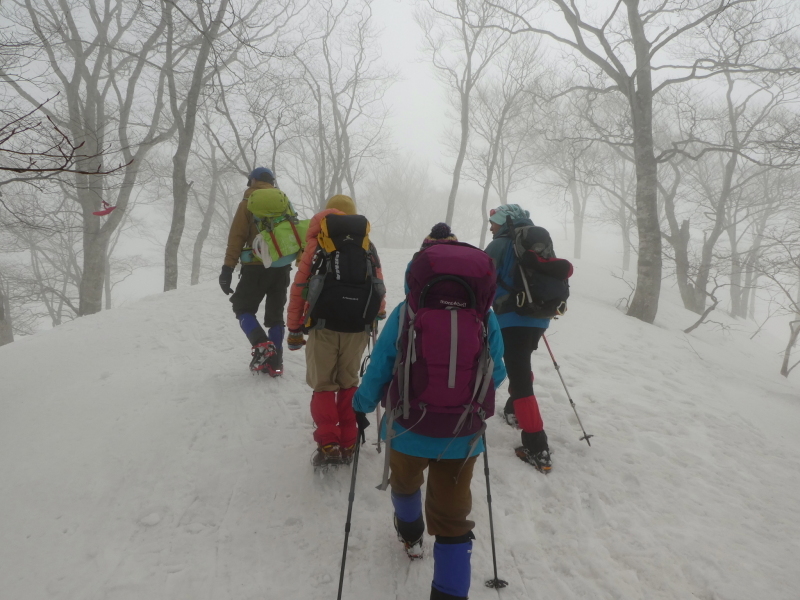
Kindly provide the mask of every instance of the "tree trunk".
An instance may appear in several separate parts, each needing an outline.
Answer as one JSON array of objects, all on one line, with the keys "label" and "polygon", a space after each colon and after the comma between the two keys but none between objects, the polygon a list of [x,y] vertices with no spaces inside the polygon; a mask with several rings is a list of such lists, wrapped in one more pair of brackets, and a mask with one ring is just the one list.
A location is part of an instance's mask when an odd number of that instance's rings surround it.
[{"label": "tree trunk", "polygon": [[[176,289],[178,285],[178,253],[183,231],[185,226],[186,210],[190,185],[186,178],[187,165],[195,130],[197,108],[202,85],[208,59],[213,43],[216,38],[230,0],[221,0],[216,16],[203,36],[194,67],[190,87],[188,91],[184,115],[179,115],[176,95],[177,91],[172,73],[170,84],[170,92],[173,97],[171,104],[174,118],[179,121],[178,132],[178,143],[173,159],[173,211],[171,225],[165,248],[164,292]],[[172,27],[170,11],[170,26]]]},{"label": "tree trunk", "polygon": [[5,291],[5,286],[2,274],[0,274],[0,346],[6,345],[14,341],[10,303]]},{"label": "tree trunk", "polygon": [[623,271],[627,271],[630,269],[631,247],[629,215],[624,202],[620,202],[618,216],[621,229],[621,237],[623,246],[622,261],[622,267]]},{"label": "tree trunk", "polygon": [[320,86],[317,83],[317,108],[318,126],[319,160],[319,211],[323,210],[326,205],[326,159],[325,136],[322,111],[322,99]]},{"label": "tree trunk", "polygon": [[573,232],[574,232],[573,247],[573,256],[576,260],[581,258],[582,242],[582,235],[584,220],[584,208],[581,196],[578,190],[577,182],[573,179],[569,184],[569,188],[572,200]]},{"label": "tree trunk", "polygon": [[762,215],[757,222],[753,245],[747,253],[747,257],[744,262],[744,288],[741,295],[742,300],[740,310],[740,314],[735,316],[747,317],[754,318],[754,309],[756,286],[759,275],[756,268],[761,254],[761,248],[763,243],[764,231],[772,211],[770,210],[764,210]]},{"label": "tree trunk", "polygon": [[784,353],[784,357],[781,369],[781,375],[788,377],[790,373],[797,365],[797,363],[790,367],[789,364],[792,350],[796,344],[800,333],[800,266],[797,272],[797,282],[798,286],[796,298],[794,303],[795,313],[795,320],[790,323],[790,338],[788,342]]},{"label": "tree trunk", "polygon": [[[94,314],[101,311],[106,270],[106,259],[109,236],[108,230],[101,231],[99,225],[100,217],[90,214],[94,208],[83,203],[83,265],[79,291],[79,316]],[[99,207],[99,200],[95,209]]]},{"label": "tree trunk", "polygon": [[104,264],[104,285],[105,305],[105,309],[109,311],[112,307],[111,291],[111,271],[110,258],[109,253],[106,253]]},{"label": "tree trunk", "polygon": [[690,277],[690,273],[691,265],[689,255],[690,231],[690,221],[687,219],[682,222],[681,225],[673,239],[673,249],[675,253],[676,267],[676,277],[680,294],[685,308],[698,314],[702,314],[704,307],[704,303],[698,304],[696,300],[695,289]]},{"label": "tree trunk", "polygon": [[488,214],[488,199],[489,191],[488,187],[490,184],[490,177],[487,177],[483,190],[481,216],[483,225],[481,231],[479,246],[479,248],[484,249],[486,240],[486,233],[489,227]]},{"label": "tree trunk", "polygon": [[653,94],[650,59],[650,45],[646,38],[642,21],[638,11],[638,3],[630,2],[627,7],[631,33],[636,55],[635,86],[632,80],[627,93],[632,116],[636,173],[636,220],[639,239],[636,288],[627,314],[648,323],[654,322],[658,309],[662,271],[662,256],[661,235],[658,211],[657,179],[658,175],[654,152],[653,129]]},{"label": "tree trunk", "polygon": [[705,238],[701,254],[701,260],[695,282],[696,305],[704,307],[706,302],[708,284],[711,277],[711,271],[713,266],[714,250],[717,242],[724,232],[726,227],[727,208],[730,198],[741,145],[737,121],[738,115],[732,99],[734,87],[734,82],[729,73],[725,73],[728,84],[727,94],[726,94],[730,127],[731,151],[723,171],[722,186],[715,206],[714,225],[711,231]]},{"label": "tree trunk", "polygon": [[491,156],[487,169],[486,177],[483,188],[482,205],[482,216],[483,226],[481,232],[480,243],[479,247],[482,249],[485,247],[486,233],[488,229],[488,198],[495,172],[505,122],[508,111],[513,100],[512,100],[505,103],[497,124],[497,130],[490,150]]},{"label": "tree trunk", "polygon": [[755,272],[748,286],[749,291],[748,312],[748,316],[751,320],[755,320],[756,294],[757,288],[757,284],[759,276],[757,272]]},{"label": "tree trunk", "polygon": [[742,256],[738,250],[738,245],[734,226],[729,229],[729,240],[731,248],[731,270],[730,279],[731,287],[730,291],[731,307],[730,313],[732,317],[742,318],[746,318],[745,298],[748,292],[742,287],[743,271]]},{"label": "tree trunk", "polygon": [[195,285],[199,283],[200,277],[202,253],[203,247],[208,235],[215,211],[218,189],[219,176],[215,150],[214,146],[212,146],[211,162],[212,168],[212,178],[208,204],[204,214],[202,223],[194,244],[191,277],[191,285]]},{"label": "tree trunk", "polygon": [[791,369],[789,366],[792,350],[796,344],[797,341],[800,336],[800,312],[795,316],[799,318],[791,323],[790,324],[790,337],[784,352],[784,355],[780,373],[783,377],[788,377],[793,367]]},{"label": "tree trunk", "polygon": [[448,198],[448,203],[446,217],[445,221],[448,225],[452,225],[455,202],[460,181],[460,176],[463,163],[465,158],[467,147],[469,131],[469,95],[470,91],[469,82],[465,82],[465,91],[460,93],[461,103],[461,136],[458,155],[454,168],[451,189]]}]

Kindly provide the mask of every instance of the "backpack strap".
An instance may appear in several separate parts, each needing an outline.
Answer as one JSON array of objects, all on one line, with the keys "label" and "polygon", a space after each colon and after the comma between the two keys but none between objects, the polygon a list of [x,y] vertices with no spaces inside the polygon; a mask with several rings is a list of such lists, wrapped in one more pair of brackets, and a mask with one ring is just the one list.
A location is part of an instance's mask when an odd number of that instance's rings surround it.
[{"label": "backpack strap", "polygon": [[[516,258],[516,265],[519,270],[524,288],[524,299],[526,299],[529,304],[533,303],[532,295],[529,286],[524,270],[520,262],[520,256],[517,244],[517,237],[516,230],[510,215],[508,215],[506,219],[506,223],[511,233],[511,239],[513,251]],[[521,307],[520,300],[519,295],[517,301],[519,307]]]},{"label": "backpack strap", "polygon": [[407,302],[407,311],[409,319],[407,327],[406,346],[405,350],[406,356],[403,366],[402,387],[400,391],[402,402],[402,413],[404,419],[408,419],[410,412],[410,373],[412,362],[414,362],[414,346],[415,336],[414,325],[416,315]]},{"label": "backpack strap", "polygon": [[[486,414],[483,405],[489,386],[492,381],[494,366],[494,362],[491,356],[488,339],[488,326],[484,320],[483,329],[483,336],[484,342],[483,349],[479,363],[479,371],[476,381],[471,402],[467,406],[453,432],[455,437],[464,424],[473,404],[477,403],[479,407],[477,413],[482,423],[480,430],[472,438],[465,458],[456,476],[457,480],[467,460],[473,453],[478,443],[487,429]],[[443,456],[450,444],[448,445],[439,457]]]},{"label": "backpack strap", "polygon": [[280,258],[284,257],[281,251],[273,229],[269,229],[269,234],[279,258]]},{"label": "backpack strap", "polygon": [[[394,426],[394,421],[399,411],[392,407],[392,383],[390,383],[385,396],[385,408],[386,430],[384,470],[383,471],[381,482],[376,488],[380,490],[387,490],[389,479],[391,447],[392,440],[395,436]],[[393,371],[393,379],[400,366],[402,360],[401,343],[403,337],[404,325],[403,326],[404,318],[403,311],[398,314],[400,321],[398,329],[398,335],[395,344],[397,351]],[[402,390],[398,389],[398,396],[402,397]],[[403,382],[398,378],[399,388]],[[408,302],[406,299],[406,305],[408,308]]]},{"label": "backpack strap", "polygon": [[455,388],[458,354],[458,309],[452,307],[450,310],[451,317],[450,321],[451,325],[449,366],[448,379],[448,388],[452,389]]},{"label": "backpack strap", "polygon": [[304,244],[300,237],[295,224],[295,219],[289,219],[289,222],[292,230],[297,242],[301,249],[305,248],[304,247]]}]

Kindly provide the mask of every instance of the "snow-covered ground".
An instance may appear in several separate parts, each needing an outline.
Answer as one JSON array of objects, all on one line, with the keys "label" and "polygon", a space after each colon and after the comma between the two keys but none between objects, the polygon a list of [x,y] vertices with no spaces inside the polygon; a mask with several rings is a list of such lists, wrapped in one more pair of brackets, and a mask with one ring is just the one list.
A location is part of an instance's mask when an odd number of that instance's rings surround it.
[{"label": "snow-covered ground", "polygon": [[[4,600],[116,600],[335,599],[351,470],[314,477],[309,461],[313,448],[303,353],[287,353],[285,377],[273,380],[248,374],[249,351],[225,298],[214,282],[155,296],[0,347],[0,597]],[[603,267],[577,260],[570,312],[552,326],[549,338],[586,428],[593,435],[591,448],[579,440],[580,430],[544,347],[535,356],[536,388],[553,452],[554,472],[544,477],[512,455],[519,435],[495,417],[488,431],[499,574],[511,584],[499,593],[482,585],[492,572],[485,482],[482,469],[475,469],[473,518],[477,521],[471,598],[789,600],[800,598],[800,384],[779,377],[777,356],[743,334],[700,329],[687,336],[679,331],[694,320],[666,291],[655,327],[626,317],[613,306],[628,290]],[[344,593],[347,599],[428,598],[432,558],[409,564],[393,535],[389,494],[376,490],[384,457],[365,445],[359,467]],[[384,251],[391,306],[400,299],[403,269],[412,251]]]}]

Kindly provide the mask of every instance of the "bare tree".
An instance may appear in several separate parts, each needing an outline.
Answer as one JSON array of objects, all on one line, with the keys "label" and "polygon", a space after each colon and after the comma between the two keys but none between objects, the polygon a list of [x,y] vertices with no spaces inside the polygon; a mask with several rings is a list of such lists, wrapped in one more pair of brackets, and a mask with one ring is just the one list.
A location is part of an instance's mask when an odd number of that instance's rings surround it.
[{"label": "bare tree", "polygon": [[414,15],[423,31],[426,49],[437,72],[452,94],[452,103],[458,114],[458,147],[447,204],[446,223],[452,224],[462,167],[467,153],[470,129],[471,99],[476,86],[487,72],[489,66],[508,40],[508,35],[495,29],[490,26],[498,17],[497,10],[482,0],[458,0],[454,3],[436,0],[426,0]]},{"label": "bare tree", "polygon": [[[621,94],[628,102],[633,154],[637,179],[636,214],[639,243],[636,290],[627,314],[649,323],[653,322],[657,313],[662,273],[662,253],[658,211],[658,171],[654,140],[654,98],[670,86],[725,73],[732,66],[697,52],[685,52],[700,30],[707,27],[725,13],[746,5],[756,6],[755,0],[688,0],[679,4],[661,2],[653,5],[634,0],[620,0],[609,4],[606,11],[591,10],[588,5],[582,11],[577,0],[547,0],[535,4],[558,11],[564,19],[568,31],[544,28],[535,24],[543,22],[542,13],[534,13],[529,2],[521,0],[490,4],[517,20],[513,27],[502,27],[515,33],[536,33],[547,37],[583,61],[576,65],[587,74],[583,86],[599,92]],[[759,2],[761,10],[768,10],[763,2]]]},{"label": "bare tree", "polygon": [[0,346],[5,345],[14,341],[14,336],[11,309],[11,304],[9,298],[9,289],[7,281],[3,276],[3,272],[0,268]]},{"label": "bare tree", "polygon": [[529,100],[535,72],[537,68],[537,45],[519,37],[517,41],[510,41],[496,60],[496,68],[486,77],[475,85],[477,91],[470,117],[470,129],[475,132],[472,143],[468,145],[467,159],[472,167],[473,176],[467,176],[482,187],[481,211],[483,224],[479,247],[484,248],[488,221],[488,198],[495,181],[497,168],[502,156],[510,156],[506,145],[513,144],[514,138],[505,133],[519,119],[524,119],[522,112],[533,110]]},{"label": "bare tree", "polygon": [[596,218],[601,222],[611,222],[619,228],[622,248],[622,270],[627,272],[630,268],[631,250],[633,246],[632,236],[634,225],[634,201],[636,185],[632,163],[619,155],[615,153],[606,157],[606,177],[595,179],[593,183],[598,190],[598,198],[605,211]]},{"label": "bare tree", "polygon": [[588,204],[591,197],[598,194],[598,188],[604,186],[608,189],[614,189],[616,182],[608,182],[611,155],[606,148],[600,151],[598,142],[587,137],[583,132],[586,127],[586,116],[590,109],[591,101],[588,94],[553,101],[548,109],[543,112],[543,119],[546,123],[544,136],[539,138],[533,149],[542,168],[540,182],[558,191],[558,196],[562,198],[573,225],[573,257],[581,258],[584,226],[588,215]]},{"label": "bare tree", "polygon": [[355,199],[357,181],[363,176],[365,164],[381,159],[386,135],[384,124],[387,114],[383,99],[386,90],[395,80],[395,72],[382,63],[377,48],[377,32],[372,16],[371,0],[327,0],[322,3],[317,18],[310,21],[306,39],[294,55],[302,71],[300,78],[306,92],[305,117],[296,121],[294,135],[288,146],[290,165],[286,172],[301,191],[303,198],[300,204],[313,211],[321,209],[330,195],[346,192]]},{"label": "bare tree", "polygon": [[164,291],[175,289],[178,284],[178,253],[185,224],[190,185],[186,176],[186,169],[195,135],[197,111],[203,89],[220,69],[224,69],[238,61],[240,53],[244,47],[267,46],[296,15],[296,3],[292,0],[268,3],[258,0],[242,6],[235,6],[232,0],[165,0],[163,13],[166,24],[166,45],[165,68],[169,92],[169,105],[178,136],[173,161],[172,183],[173,193],[173,208],[170,230],[165,247]]},{"label": "bare tree", "polygon": [[[142,2],[109,1],[102,4],[63,0],[52,2],[21,0],[3,5],[1,14],[15,25],[14,34],[25,48],[16,56],[17,62],[7,63],[0,69],[0,79],[13,89],[18,96],[32,107],[40,106],[39,90],[59,93],[53,107],[41,108],[85,155],[94,156],[107,152],[110,144],[119,149],[119,163],[127,165],[111,178],[100,178],[84,173],[74,173],[75,198],[80,208],[82,254],[78,314],[85,315],[101,311],[107,246],[112,234],[123,218],[144,157],[156,143],[169,138],[171,129],[161,125],[164,73],[151,69],[166,27],[164,19],[148,20],[148,6]],[[106,216],[95,216],[104,202],[117,208]],[[18,75],[23,71],[40,74],[28,81]]]},{"label": "bare tree", "polygon": [[218,148],[213,142],[210,127],[205,127],[206,146],[205,153],[208,153],[203,162],[209,167],[210,183],[207,202],[205,208],[201,207],[200,199],[201,195],[197,189],[192,189],[192,193],[202,214],[202,222],[193,245],[191,273],[191,285],[199,284],[200,278],[203,247],[210,231],[213,218],[216,213],[218,197],[220,193],[220,184],[221,170],[217,156]]},{"label": "bare tree", "polygon": [[107,175],[120,170],[122,166],[109,169],[103,166],[102,161],[104,157],[102,150],[92,156],[82,152],[83,141],[77,145],[43,111],[46,101],[26,112],[5,108],[0,110],[0,172],[5,172],[6,176],[0,180],[0,186],[19,182],[30,183],[67,174],[94,175]]},{"label": "bare tree", "polygon": [[786,378],[800,362],[791,363],[792,352],[800,336],[800,211],[796,211],[784,226],[775,228],[766,234],[769,248],[765,251],[758,269],[764,278],[770,282],[783,313],[789,317],[789,337],[785,349],[780,373]]}]

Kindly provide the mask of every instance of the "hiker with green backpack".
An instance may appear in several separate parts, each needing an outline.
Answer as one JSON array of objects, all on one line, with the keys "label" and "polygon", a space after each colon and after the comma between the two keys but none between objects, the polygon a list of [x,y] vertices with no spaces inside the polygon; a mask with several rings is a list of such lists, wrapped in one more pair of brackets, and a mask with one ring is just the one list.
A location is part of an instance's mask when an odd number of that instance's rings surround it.
[{"label": "hiker with green backpack", "polygon": [[[254,373],[261,372],[277,378],[283,371],[284,308],[286,304],[292,264],[304,246],[309,220],[299,220],[297,214],[285,193],[276,187],[274,174],[269,168],[260,167],[253,170],[248,177],[248,186],[234,216],[230,229],[225,259],[218,281],[224,293],[228,294],[235,314],[252,347],[250,368]],[[234,269],[238,262],[242,263],[240,278],[235,291],[231,287]],[[256,315],[261,301],[265,299],[264,330]]]}]

